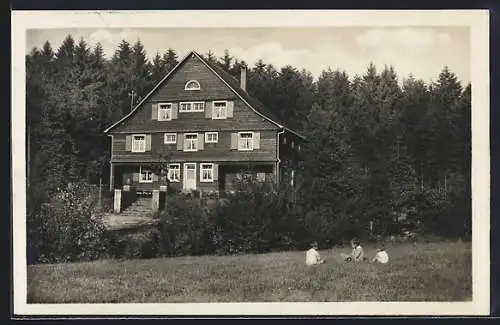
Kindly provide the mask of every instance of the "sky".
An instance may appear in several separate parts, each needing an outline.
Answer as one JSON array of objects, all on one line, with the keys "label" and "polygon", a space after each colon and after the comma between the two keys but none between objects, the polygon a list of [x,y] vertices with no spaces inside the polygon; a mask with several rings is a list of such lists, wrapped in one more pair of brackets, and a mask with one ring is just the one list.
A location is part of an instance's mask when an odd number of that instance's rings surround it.
[{"label": "sky", "polygon": [[162,54],[169,48],[175,49],[180,59],[190,51],[194,50],[201,54],[205,54],[210,50],[218,56],[223,56],[225,48],[229,50],[231,55],[252,65],[260,58],[265,62],[275,65],[278,69],[287,64],[310,71],[317,79],[323,69],[343,69],[352,77],[356,74],[363,74],[371,61],[381,70],[386,65],[393,65],[401,81],[410,74],[427,82],[437,79],[439,73],[446,64],[464,84],[470,82],[470,40],[468,27],[455,26],[445,27],[333,27],[227,28],[163,28],[93,29],[84,28],[74,29],[32,29],[27,32],[26,52],[35,47],[42,47],[45,41],[49,41],[54,49],[58,48],[65,37],[70,34],[77,40],[82,38],[93,46],[100,41],[108,58],[113,54],[121,40],[125,39],[131,43],[141,40],[150,59],[158,52]]}]

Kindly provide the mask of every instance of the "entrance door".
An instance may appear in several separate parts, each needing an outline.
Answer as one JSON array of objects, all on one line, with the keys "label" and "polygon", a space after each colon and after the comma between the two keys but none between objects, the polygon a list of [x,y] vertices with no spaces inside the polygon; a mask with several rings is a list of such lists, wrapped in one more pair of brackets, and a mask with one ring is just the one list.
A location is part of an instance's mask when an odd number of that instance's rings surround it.
[{"label": "entrance door", "polygon": [[191,190],[196,189],[196,163],[184,163],[184,170],[183,185],[183,189],[186,190]]}]

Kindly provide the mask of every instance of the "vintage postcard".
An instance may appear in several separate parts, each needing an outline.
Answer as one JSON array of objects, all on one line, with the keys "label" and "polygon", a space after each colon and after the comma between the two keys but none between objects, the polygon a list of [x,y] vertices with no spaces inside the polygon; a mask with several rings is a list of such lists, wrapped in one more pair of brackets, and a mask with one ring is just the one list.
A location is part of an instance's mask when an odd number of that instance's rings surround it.
[{"label": "vintage postcard", "polygon": [[198,315],[485,315],[489,313],[489,183],[489,13],[485,10],[393,11],[242,11],[57,11],[13,11],[12,78],[13,254],[14,314],[63,316]]}]

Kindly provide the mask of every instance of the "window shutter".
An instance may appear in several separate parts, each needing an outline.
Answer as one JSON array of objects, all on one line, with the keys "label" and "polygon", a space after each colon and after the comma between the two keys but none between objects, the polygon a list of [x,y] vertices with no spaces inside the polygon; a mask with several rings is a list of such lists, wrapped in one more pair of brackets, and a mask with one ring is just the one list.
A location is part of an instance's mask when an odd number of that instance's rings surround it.
[{"label": "window shutter", "polygon": [[237,149],[238,147],[238,141],[237,137],[238,137],[237,133],[231,133],[231,144],[230,148],[233,149]]},{"label": "window shutter", "polygon": [[171,106],[171,118],[173,119],[177,119],[178,117],[178,103],[173,103]]},{"label": "window shutter", "polygon": [[145,148],[146,146],[145,150],[147,151],[151,151],[151,134],[147,134],[145,138]]},{"label": "window shutter", "polygon": [[205,118],[209,118],[208,119],[212,118],[212,102],[206,102],[205,107]]},{"label": "window shutter", "polygon": [[132,179],[134,183],[139,182],[139,173],[134,173],[133,172]]},{"label": "window shutter", "polygon": [[214,163],[213,166],[213,179],[214,181],[218,181],[218,171],[219,165],[216,163]]},{"label": "window shutter", "polygon": [[211,103],[210,101],[211,110],[210,108],[211,112],[211,116],[209,117],[213,118],[214,116],[214,110],[215,106],[213,100]]},{"label": "window shutter", "polygon": [[182,134],[178,134],[177,137],[177,150],[181,150],[182,152],[183,148],[183,136]]},{"label": "window shutter", "polygon": [[255,132],[253,135],[253,149],[260,149],[260,132]]},{"label": "window shutter", "polygon": [[127,151],[131,151],[132,147],[132,136],[130,135],[126,135],[126,139],[125,150]]},{"label": "window shutter", "polygon": [[157,120],[158,118],[158,104],[156,103],[152,103],[152,115],[151,119],[153,120]]},{"label": "window shutter", "polygon": [[234,103],[233,101],[228,101],[227,104],[227,118],[231,118],[233,117]]},{"label": "window shutter", "polygon": [[157,174],[153,173],[152,176],[152,181],[154,182],[158,182],[159,178]]},{"label": "window shutter", "polygon": [[203,150],[204,148],[204,133],[198,133],[198,150]]}]

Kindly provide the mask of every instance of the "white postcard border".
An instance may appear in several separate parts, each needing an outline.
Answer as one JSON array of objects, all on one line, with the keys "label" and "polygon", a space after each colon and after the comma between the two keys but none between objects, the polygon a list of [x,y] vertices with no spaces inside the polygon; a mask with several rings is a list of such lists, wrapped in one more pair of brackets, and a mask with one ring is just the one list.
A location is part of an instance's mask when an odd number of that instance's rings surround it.
[{"label": "white postcard border", "polygon": [[[410,10],[406,11],[386,10],[375,11],[365,10],[292,10],[266,11],[243,10],[245,11],[93,11],[86,12],[64,11],[12,11],[12,18],[12,142],[13,240],[14,300],[14,313],[20,315],[247,315],[484,315],[489,314],[490,278],[490,184],[489,105],[489,14],[487,10]],[[64,28],[125,28],[212,27],[326,27],[330,26],[370,26],[374,27],[443,26],[469,26],[471,43],[472,125],[472,170],[473,218],[472,222],[473,292],[473,302],[349,302],[327,303],[217,303],[129,304],[27,304],[26,230],[25,113],[25,55],[26,33],[27,29]]]}]

